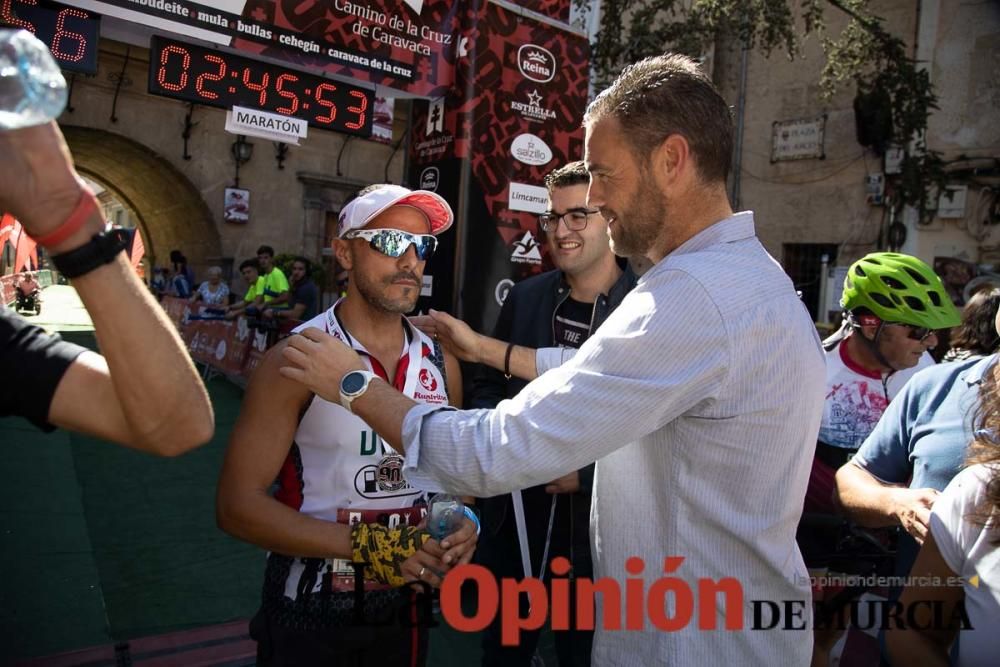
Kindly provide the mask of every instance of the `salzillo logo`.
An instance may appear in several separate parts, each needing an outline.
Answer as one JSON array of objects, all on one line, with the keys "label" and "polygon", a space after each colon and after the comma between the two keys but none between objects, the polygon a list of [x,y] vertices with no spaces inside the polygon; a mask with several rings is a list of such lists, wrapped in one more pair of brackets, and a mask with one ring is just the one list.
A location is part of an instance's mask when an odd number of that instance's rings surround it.
[{"label": "salzillo logo", "polygon": [[541,138],[529,133],[525,133],[520,135],[513,140],[511,147],[511,153],[515,159],[523,163],[531,165],[544,165],[551,161],[553,156],[551,150]]},{"label": "salzillo logo", "polygon": [[551,52],[539,46],[532,44],[520,46],[517,59],[520,72],[528,79],[541,83],[550,82],[555,76],[555,59]]},{"label": "salzillo logo", "polygon": [[427,369],[421,369],[418,378],[421,385],[427,390],[432,392],[437,389],[437,380],[431,375]]},{"label": "salzillo logo", "polygon": [[419,180],[421,189],[434,192],[438,189],[440,175],[437,167],[428,167],[422,171]]}]

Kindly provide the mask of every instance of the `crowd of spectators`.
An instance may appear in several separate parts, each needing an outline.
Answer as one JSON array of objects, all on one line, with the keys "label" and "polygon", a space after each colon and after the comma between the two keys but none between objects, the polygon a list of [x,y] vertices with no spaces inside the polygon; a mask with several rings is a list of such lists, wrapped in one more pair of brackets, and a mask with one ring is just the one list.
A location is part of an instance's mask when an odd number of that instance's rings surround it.
[{"label": "crowd of spectators", "polygon": [[203,319],[234,319],[243,314],[258,321],[295,320],[308,320],[319,312],[321,291],[313,279],[313,262],[306,257],[297,256],[291,261],[289,277],[275,262],[275,251],[270,245],[262,245],[258,249],[255,257],[242,261],[239,266],[240,274],[248,289],[241,298],[226,281],[222,267],[215,265],[208,267],[205,273],[206,279],[198,283],[185,255],[176,249],[170,252],[170,266],[155,267],[152,274],[150,288],[157,297],[170,296],[182,298],[199,307],[198,316]]}]

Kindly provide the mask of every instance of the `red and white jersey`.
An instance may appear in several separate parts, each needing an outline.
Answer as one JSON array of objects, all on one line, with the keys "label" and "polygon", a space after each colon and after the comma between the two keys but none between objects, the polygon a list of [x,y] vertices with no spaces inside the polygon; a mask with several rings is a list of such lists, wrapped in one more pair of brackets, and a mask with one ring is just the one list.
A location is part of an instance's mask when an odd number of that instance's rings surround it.
[{"label": "red and white jersey", "polygon": [[[299,422],[292,447],[279,475],[280,488],[274,496],[290,507],[315,518],[349,524],[378,522],[390,527],[418,523],[426,512],[427,493],[408,484],[402,473],[403,457],[390,447],[360,418],[336,403],[314,396]],[[406,334],[394,378],[388,378],[381,364],[341,326],[336,314],[339,301],[332,308],[296,328],[295,332],[311,327],[323,329],[357,351],[370,370],[416,401],[445,405],[448,401],[441,348],[404,318],[400,318]],[[306,569],[306,562],[319,559],[295,559],[285,583],[285,595],[293,599],[303,588],[301,578],[304,568],[315,574],[305,591],[353,590],[353,570],[346,561],[328,559],[322,564],[313,563]],[[377,588],[374,583],[365,588]]]}]

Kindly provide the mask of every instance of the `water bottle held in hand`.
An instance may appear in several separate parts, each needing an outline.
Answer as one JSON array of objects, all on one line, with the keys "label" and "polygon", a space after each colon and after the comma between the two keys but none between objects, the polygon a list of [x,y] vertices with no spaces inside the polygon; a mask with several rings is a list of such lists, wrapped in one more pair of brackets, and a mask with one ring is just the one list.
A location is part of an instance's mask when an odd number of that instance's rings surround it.
[{"label": "water bottle held in hand", "polygon": [[439,541],[458,530],[461,526],[464,516],[464,504],[459,497],[441,493],[433,496],[429,502],[427,529],[433,538]]},{"label": "water bottle held in hand", "polygon": [[66,105],[68,96],[66,82],[61,73],[60,68],[45,45],[26,30],[0,29],[0,130],[12,130],[45,123],[59,116]]}]

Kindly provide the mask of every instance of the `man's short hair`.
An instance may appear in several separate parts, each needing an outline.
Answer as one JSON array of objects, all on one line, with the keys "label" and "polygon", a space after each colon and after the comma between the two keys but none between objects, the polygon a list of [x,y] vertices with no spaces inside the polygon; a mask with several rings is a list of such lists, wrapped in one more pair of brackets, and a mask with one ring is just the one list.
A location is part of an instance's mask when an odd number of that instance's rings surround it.
[{"label": "man's short hair", "polygon": [[245,268],[252,268],[259,273],[260,271],[260,266],[258,260],[254,258],[244,260],[239,266],[239,270],[242,272]]},{"label": "man's short hair", "polygon": [[583,161],[575,161],[553,170],[546,175],[544,179],[544,183],[549,193],[558,188],[568,187],[582,184],[589,185],[589,175]]},{"label": "man's short hair", "polygon": [[270,256],[270,257],[274,257],[275,253],[274,249],[268,245],[262,245],[257,249],[256,253],[257,255],[266,254]]},{"label": "man's short hair", "polygon": [[622,133],[635,155],[645,162],[653,150],[670,135],[679,134],[686,139],[691,148],[700,178],[708,184],[726,180],[731,164],[733,145],[732,115],[730,109],[710,79],[691,58],[676,53],[644,59],[625,68],[616,80],[590,103],[584,117],[584,123],[590,125],[606,115],[619,120]]},{"label": "man's short hair", "polygon": [[303,256],[296,256],[293,260],[293,264],[297,262],[304,264],[306,274],[308,277],[311,273],[312,267],[312,262],[307,258]]}]

